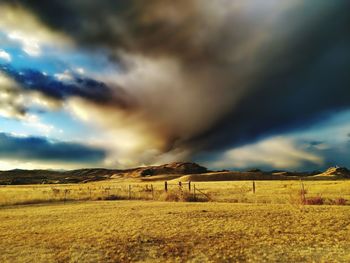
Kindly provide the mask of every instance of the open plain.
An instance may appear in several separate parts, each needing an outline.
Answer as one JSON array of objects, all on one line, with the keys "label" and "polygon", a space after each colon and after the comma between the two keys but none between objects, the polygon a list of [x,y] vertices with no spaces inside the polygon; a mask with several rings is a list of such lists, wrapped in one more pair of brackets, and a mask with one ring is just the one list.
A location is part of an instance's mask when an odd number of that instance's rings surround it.
[{"label": "open plain", "polygon": [[[177,195],[179,191],[176,180],[170,181],[168,193],[164,193],[164,182],[151,182],[155,193],[150,193],[150,182],[141,182],[133,180],[114,180],[84,184],[5,186],[0,187],[0,262],[7,262],[350,262],[350,207],[347,200],[350,196],[350,181],[311,181],[303,182],[307,199],[321,198],[323,204],[307,205],[300,202],[300,181],[256,181],[256,194],[252,193],[252,181],[228,182],[197,182],[191,183],[210,197],[210,201],[204,198],[197,200],[202,202],[184,202],[196,200],[169,198]],[[132,190],[130,200],[123,200],[128,198],[129,184]],[[184,186],[183,192],[192,195]],[[340,203],[336,200],[346,200]]]}]

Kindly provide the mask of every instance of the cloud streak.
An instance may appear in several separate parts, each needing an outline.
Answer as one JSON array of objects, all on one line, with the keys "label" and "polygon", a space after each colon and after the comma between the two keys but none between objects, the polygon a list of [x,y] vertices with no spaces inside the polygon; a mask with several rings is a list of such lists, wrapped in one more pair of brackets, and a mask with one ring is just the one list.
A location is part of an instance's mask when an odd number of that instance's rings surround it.
[{"label": "cloud streak", "polygon": [[322,157],[309,152],[301,145],[289,138],[285,137],[273,137],[254,144],[243,146],[227,151],[222,155],[219,156],[219,160],[208,163],[209,166],[219,168],[250,168],[257,167],[265,169],[284,169],[285,167],[289,167],[289,169],[299,169],[308,165],[321,166],[325,163]]},{"label": "cloud streak", "polygon": [[106,154],[103,150],[76,143],[52,141],[42,137],[33,137],[15,136],[5,133],[0,133],[0,159],[3,160],[9,159],[10,160],[29,160],[46,162],[71,163],[83,163],[87,164],[98,163],[104,160]]},{"label": "cloud streak", "polygon": [[[59,101],[63,101],[74,96],[80,97],[93,102],[103,104],[101,103],[108,104],[112,103],[117,107],[126,107],[126,101],[119,98],[120,94],[117,93],[118,89],[116,86],[113,90],[107,86],[102,82],[89,78],[84,77],[77,75],[73,75],[68,78],[62,79],[62,73],[61,75],[51,76],[34,69],[26,69],[18,70],[5,63],[4,65],[0,65],[0,72],[2,72],[15,81],[22,89],[30,91],[38,91],[51,98]],[[61,76],[61,78],[57,77]]]}]

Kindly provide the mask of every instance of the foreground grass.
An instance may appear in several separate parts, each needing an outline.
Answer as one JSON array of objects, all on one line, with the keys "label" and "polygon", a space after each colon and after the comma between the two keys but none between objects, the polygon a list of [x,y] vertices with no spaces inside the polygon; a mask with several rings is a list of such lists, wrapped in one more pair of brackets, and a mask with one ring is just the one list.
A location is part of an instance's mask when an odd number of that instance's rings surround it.
[{"label": "foreground grass", "polygon": [[175,203],[144,201],[100,201],[96,202],[78,202],[4,207],[0,209],[0,262],[207,262],[350,262],[350,206],[305,206],[301,210],[289,205],[259,204],[197,203]]}]

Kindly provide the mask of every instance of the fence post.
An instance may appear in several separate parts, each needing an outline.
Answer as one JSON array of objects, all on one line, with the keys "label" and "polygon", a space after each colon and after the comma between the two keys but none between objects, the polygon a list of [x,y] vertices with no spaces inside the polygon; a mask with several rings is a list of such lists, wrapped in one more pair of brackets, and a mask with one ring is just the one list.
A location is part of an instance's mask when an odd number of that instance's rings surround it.
[{"label": "fence post", "polygon": [[191,191],[191,181],[188,182],[189,191]]},{"label": "fence post", "polygon": [[64,205],[66,203],[67,195],[67,194],[69,191],[70,190],[66,189],[64,191]]},{"label": "fence post", "polygon": [[152,200],[154,200],[154,191],[153,184],[151,184]]},{"label": "fence post", "polygon": [[165,192],[169,191],[168,190],[168,184],[166,180],[165,182]]},{"label": "fence post", "polygon": [[131,197],[131,185],[129,185],[128,190],[128,198],[130,201]]},{"label": "fence post", "polygon": [[302,204],[305,204],[306,203],[305,192],[304,185],[302,181],[302,178],[300,178],[301,190],[300,189],[301,193],[301,198]]},{"label": "fence post", "polygon": [[179,185],[179,191],[181,199],[182,201],[183,199],[183,192],[182,183],[180,180]]},{"label": "fence post", "polygon": [[256,190],[255,181],[253,181],[253,192],[255,195]]}]

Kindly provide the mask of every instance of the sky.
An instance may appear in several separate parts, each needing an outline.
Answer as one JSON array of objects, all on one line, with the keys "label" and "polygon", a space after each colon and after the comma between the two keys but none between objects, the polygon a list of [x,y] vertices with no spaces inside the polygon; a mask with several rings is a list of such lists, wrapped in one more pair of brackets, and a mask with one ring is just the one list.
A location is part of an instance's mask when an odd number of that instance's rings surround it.
[{"label": "sky", "polygon": [[73,169],[87,167],[125,168],[181,161],[194,161],[213,169],[250,169],[307,171],[322,170],[330,166],[350,166],[350,26],[350,2],[346,0],[321,1],[317,0],[245,0],[153,0],[103,1],[83,0],[59,1],[0,0],[0,170],[19,169]]}]

